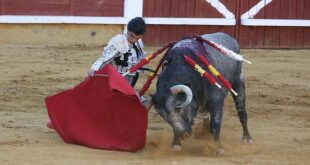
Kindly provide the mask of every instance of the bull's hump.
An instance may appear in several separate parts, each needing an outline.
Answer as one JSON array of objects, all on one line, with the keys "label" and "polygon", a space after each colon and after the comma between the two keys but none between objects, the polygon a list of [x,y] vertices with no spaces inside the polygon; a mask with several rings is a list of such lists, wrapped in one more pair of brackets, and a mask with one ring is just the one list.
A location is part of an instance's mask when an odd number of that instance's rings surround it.
[{"label": "bull's hump", "polygon": [[192,39],[184,39],[186,40],[182,40],[176,43],[173,47],[174,48],[180,48],[191,47],[195,46],[194,42],[196,41]]}]

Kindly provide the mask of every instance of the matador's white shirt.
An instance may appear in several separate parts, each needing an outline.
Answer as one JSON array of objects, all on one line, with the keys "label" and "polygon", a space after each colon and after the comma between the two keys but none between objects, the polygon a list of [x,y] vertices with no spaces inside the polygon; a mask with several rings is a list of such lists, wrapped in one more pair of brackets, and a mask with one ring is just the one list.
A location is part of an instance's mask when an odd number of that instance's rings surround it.
[{"label": "matador's white shirt", "polygon": [[[132,44],[129,43],[127,39],[126,32],[124,33],[126,34],[119,34],[112,38],[104,49],[100,57],[94,63],[91,68],[93,70],[98,70],[107,64],[110,63],[117,69],[120,74],[124,73],[128,71],[132,66],[136,64],[142,59],[145,57],[145,53],[143,49],[143,44],[141,39],[139,39],[136,43]],[[135,76],[135,73],[130,74]]]}]

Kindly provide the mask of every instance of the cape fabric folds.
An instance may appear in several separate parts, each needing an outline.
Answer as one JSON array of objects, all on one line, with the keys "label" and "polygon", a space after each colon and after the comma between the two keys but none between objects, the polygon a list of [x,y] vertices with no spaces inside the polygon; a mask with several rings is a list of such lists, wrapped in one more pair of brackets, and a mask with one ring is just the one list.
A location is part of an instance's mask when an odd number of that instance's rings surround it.
[{"label": "cape fabric folds", "polygon": [[48,113],[52,126],[65,142],[83,145],[90,147],[113,150],[132,151],[136,151],[144,148],[146,139],[147,119],[147,111],[144,106],[140,103],[135,91],[123,77],[116,71],[112,65],[106,65],[105,67],[98,71],[94,77],[88,78],[73,88],[59,93],[55,95],[47,97],[45,101]]}]

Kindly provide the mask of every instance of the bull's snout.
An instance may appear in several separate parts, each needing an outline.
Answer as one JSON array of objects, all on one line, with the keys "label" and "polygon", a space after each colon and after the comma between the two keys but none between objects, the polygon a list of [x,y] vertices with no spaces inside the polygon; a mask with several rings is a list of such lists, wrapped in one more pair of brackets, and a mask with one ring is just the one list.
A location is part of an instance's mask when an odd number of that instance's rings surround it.
[{"label": "bull's snout", "polygon": [[175,135],[181,140],[186,140],[190,138],[192,133],[191,132],[190,130],[185,131],[183,130],[184,131],[180,131],[176,132],[175,130]]},{"label": "bull's snout", "polygon": [[174,133],[178,138],[184,140],[188,139],[191,135],[192,133],[192,129],[190,123],[186,122],[182,121],[184,120],[179,120],[177,123],[176,121],[171,123],[172,127],[173,127]]},{"label": "bull's snout", "polygon": [[183,140],[186,140],[190,138],[191,134],[186,132],[186,133],[183,134]]}]

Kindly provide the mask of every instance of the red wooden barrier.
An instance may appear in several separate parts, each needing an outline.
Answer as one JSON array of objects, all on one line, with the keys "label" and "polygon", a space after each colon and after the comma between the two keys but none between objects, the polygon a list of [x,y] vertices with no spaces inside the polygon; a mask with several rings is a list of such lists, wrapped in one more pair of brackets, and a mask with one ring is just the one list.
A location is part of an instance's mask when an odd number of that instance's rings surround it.
[{"label": "red wooden barrier", "polygon": [[[266,26],[247,26],[241,25],[240,19],[242,15],[262,0],[220,0],[235,16],[237,22],[235,26],[179,25],[148,25],[147,33],[144,38],[146,45],[155,45],[159,46],[174,40],[178,40],[185,36],[217,32],[225,32],[231,35],[237,39],[243,48],[310,48],[310,27],[288,27]],[[0,0],[0,15],[62,15],[85,16],[124,16],[124,0]],[[208,18],[224,18],[219,12],[204,0],[143,0],[143,17],[171,17]],[[254,19],[305,19],[310,20],[310,0],[274,0],[254,16]]]},{"label": "red wooden barrier", "polygon": [[124,0],[108,0],[110,1],[104,0],[0,0],[0,7],[2,15],[59,15],[90,16],[123,16],[123,12]]},{"label": "red wooden barrier", "polygon": [[[148,25],[147,33],[144,38],[147,45],[161,45],[171,41],[180,39],[183,37],[194,34],[201,34],[217,32],[225,32],[236,38],[240,43],[243,48],[310,48],[310,27],[293,27],[259,26],[245,26],[240,24],[240,18],[242,14],[246,12],[258,3],[261,0],[251,0],[243,1],[239,0],[235,1],[227,0],[221,0],[222,3],[231,11],[235,14],[238,23],[234,26],[206,26],[162,25]],[[193,17],[216,18],[224,18],[220,13],[204,0],[195,0],[191,1],[179,0],[168,0],[164,1],[160,0],[144,0],[144,6],[143,17]],[[254,18],[257,19],[310,19],[310,1],[304,0],[274,0],[262,9]]]}]

